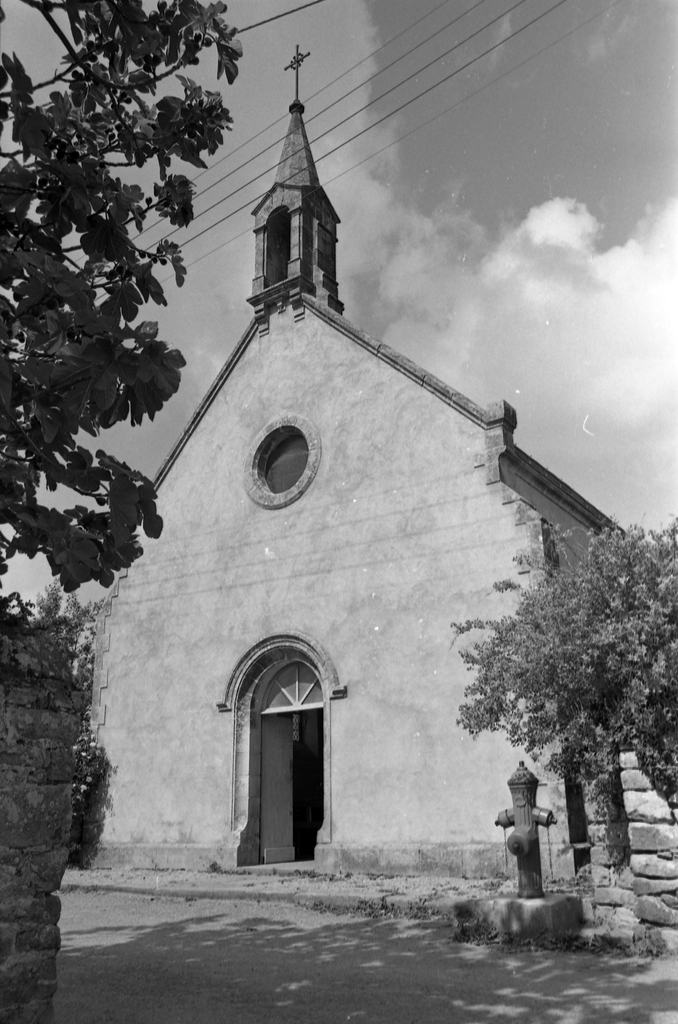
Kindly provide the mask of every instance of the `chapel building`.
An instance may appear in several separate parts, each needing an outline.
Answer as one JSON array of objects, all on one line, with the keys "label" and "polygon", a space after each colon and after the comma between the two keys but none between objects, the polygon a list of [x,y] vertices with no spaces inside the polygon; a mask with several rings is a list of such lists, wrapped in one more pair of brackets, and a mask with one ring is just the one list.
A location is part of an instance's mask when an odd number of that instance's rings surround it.
[{"label": "chapel building", "polygon": [[[337,214],[319,181],[303,122],[303,105],[295,100],[275,181],[254,212],[255,274],[250,298],[255,316],[156,476],[164,533],[117,582],[107,599],[99,626],[93,720],[113,768],[97,863],[200,869],[313,859],[318,871],[415,871],[488,878],[506,871],[503,836],[494,819],[510,801],[506,783],[522,755],[498,733],[473,740],[455,723],[469,675],[453,642],[451,622],[509,612],[511,597],[494,591],[493,582],[509,578],[529,587],[531,567],[549,548],[550,527],[566,530],[574,549],[608,521],[603,514],[515,445],[516,413],[504,400],[483,408],[344,319],[337,278]],[[554,874],[573,874],[573,834],[563,782],[552,779],[538,799],[559,818],[551,842]]]}]

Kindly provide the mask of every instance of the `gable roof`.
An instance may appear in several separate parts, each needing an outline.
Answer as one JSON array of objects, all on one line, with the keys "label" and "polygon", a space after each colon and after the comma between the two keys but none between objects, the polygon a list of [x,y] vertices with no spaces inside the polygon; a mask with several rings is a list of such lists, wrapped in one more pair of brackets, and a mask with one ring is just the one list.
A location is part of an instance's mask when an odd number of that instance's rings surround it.
[{"label": "gable roof", "polygon": [[[377,341],[308,294],[304,293],[299,297],[306,308],[341,334],[419,385],[484,430],[489,431],[503,426],[511,435],[517,424],[517,414],[511,405],[504,401],[493,403],[485,409],[386,344]],[[542,465],[512,444],[503,446],[496,453],[500,461],[500,475],[503,461],[506,469],[510,468],[510,479],[502,480],[508,484],[517,480],[524,481],[532,492],[569,509],[575,516],[596,529],[613,525],[612,521],[599,510]],[[160,486],[169,473],[174,463],[258,332],[257,320],[253,319],[239,340],[181,434],[162,463],[154,479],[156,487]]]}]

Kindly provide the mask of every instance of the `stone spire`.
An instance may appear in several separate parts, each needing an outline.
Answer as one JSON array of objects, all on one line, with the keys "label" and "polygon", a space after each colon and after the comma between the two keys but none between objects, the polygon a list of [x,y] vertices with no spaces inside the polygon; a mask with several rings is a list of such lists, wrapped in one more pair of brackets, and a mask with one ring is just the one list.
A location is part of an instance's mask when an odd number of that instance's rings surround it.
[{"label": "stone spire", "polygon": [[275,183],[283,186],[287,184],[299,186],[321,187],[311,151],[302,116],[305,108],[299,100],[295,100],[289,108],[291,116],[275,178]]},{"label": "stone spire", "polygon": [[289,108],[291,117],[273,185],[252,212],[255,218],[255,274],[252,291],[248,301],[254,308],[261,332],[267,330],[271,308],[283,309],[289,301],[298,316],[303,316],[303,293],[312,296],[338,314],[343,313],[343,304],[339,301],[336,274],[336,228],[340,220],[320,183],[303,121],[304,105],[296,98]]}]

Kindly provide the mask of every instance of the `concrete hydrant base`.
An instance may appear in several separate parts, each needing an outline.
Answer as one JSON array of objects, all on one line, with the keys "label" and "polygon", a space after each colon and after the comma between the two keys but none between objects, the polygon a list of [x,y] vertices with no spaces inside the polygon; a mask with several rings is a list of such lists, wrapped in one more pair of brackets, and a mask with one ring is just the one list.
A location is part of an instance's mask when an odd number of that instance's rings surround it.
[{"label": "concrete hydrant base", "polygon": [[531,938],[543,933],[554,934],[579,933],[584,917],[581,899],[577,896],[569,894],[548,894],[541,898],[523,899],[509,895],[490,898],[444,898],[429,901],[430,909],[445,915],[454,917],[459,921],[479,921],[503,933],[519,938]]}]

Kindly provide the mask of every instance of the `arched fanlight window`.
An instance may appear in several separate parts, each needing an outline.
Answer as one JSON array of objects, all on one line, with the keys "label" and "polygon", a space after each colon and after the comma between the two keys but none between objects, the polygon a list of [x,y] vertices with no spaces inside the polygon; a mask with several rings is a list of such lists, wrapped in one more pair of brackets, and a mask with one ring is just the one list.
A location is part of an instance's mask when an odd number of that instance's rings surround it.
[{"label": "arched fanlight window", "polygon": [[293,662],[285,665],[274,677],[269,685],[264,702],[263,714],[278,714],[288,712],[299,712],[323,707],[322,689],[315,673],[309,666],[302,662]]},{"label": "arched fanlight window", "polygon": [[290,215],[286,208],[282,207],[273,212],[267,220],[266,229],[266,267],[265,271],[266,283],[268,287],[286,279],[288,271],[288,264],[290,257]]}]

